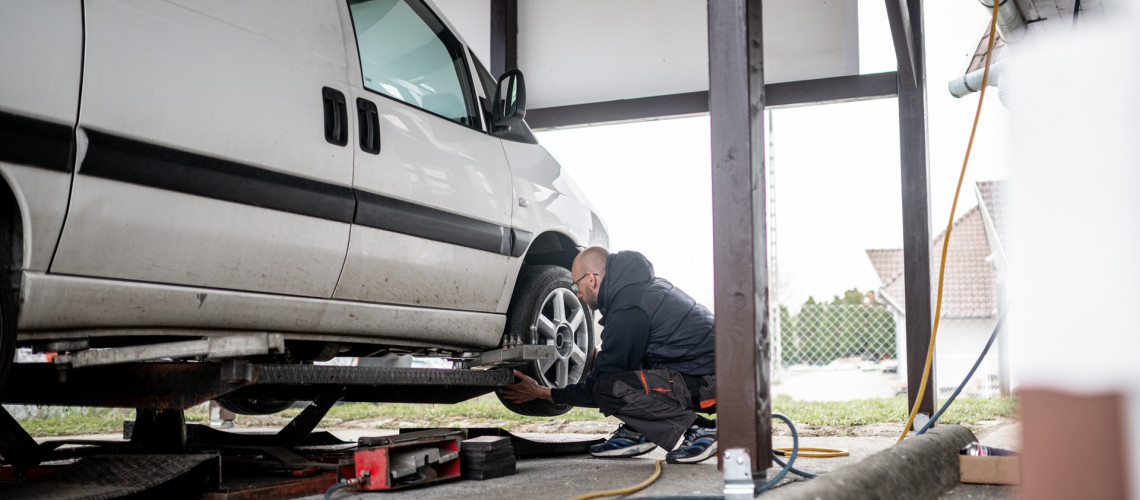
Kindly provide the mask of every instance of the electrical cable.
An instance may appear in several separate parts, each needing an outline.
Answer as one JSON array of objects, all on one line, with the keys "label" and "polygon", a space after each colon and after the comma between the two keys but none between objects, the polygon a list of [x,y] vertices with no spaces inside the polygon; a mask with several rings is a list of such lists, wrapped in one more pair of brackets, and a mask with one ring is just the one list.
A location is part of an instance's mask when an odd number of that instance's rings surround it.
[{"label": "electrical cable", "polygon": [[991,334],[988,341],[973,366],[951,396],[947,399],[941,407],[926,423],[923,427],[916,432],[915,436],[923,434],[940,418],[943,413],[958,396],[979,367],[998,335],[1005,320],[1008,310],[1003,308],[1002,313]]},{"label": "electrical cable", "polygon": [[947,253],[957,205],[981,113],[987,86],[996,34],[996,26],[998,15],[998,10],[996,2],[992,10],[992,15],[986,61],[980,92],[978,105],[956,189],[944,238],[939,271],[936,305],[933,325],[923,372],[914,404],[907,421],[896,443],[902,441],[907,435],[913,423],[925,393],[926,386],[929,380],[941,312]]},{"label": "electrical cable", "polygon": [[[810,447],[800,447],[798,456],[806,458],[830,458],[848,456],[850,455],[849,451],[841,449]],[[790,456],[792,449],[787,447],[773,448],[773,454],[776,456]]]},{"label": "electrical cable", "polygon": [[647,487],[657,480],[661,473],[664,459],[659,459],[655,461],[655,470],[651,476],[640,483],[629,487],[589,493],[571,498],[570,500],[585,500],[604,497],[631,494]]},{"label": "electrical cable", "polygon": [[[793,444],[789,461],[786,463],[774,458],[783,468],[773,479],[754,490],[754,494],[759,494],[776,484],[785,476],[787,472],[792,472],[807,478],[815,477],[815,475],[801,471],[792,467],[799,453],[799,438],[798,433],[792,421],[787,417],[781,414],[773,413],[770,417],[781,419],[789,426],[793,439]],[[654,473],[647,479],[637,485],[626,488],[595,492],[571,498],[570,500],[585,500],[610,496],[629,494],[645,488],[657,480],[661,473],[661,464],[665,460],[657,460],[655,464],[656,468]],[[662,496],[646,497],[641,500],[724,500],[724,495],[666,495]]]}]

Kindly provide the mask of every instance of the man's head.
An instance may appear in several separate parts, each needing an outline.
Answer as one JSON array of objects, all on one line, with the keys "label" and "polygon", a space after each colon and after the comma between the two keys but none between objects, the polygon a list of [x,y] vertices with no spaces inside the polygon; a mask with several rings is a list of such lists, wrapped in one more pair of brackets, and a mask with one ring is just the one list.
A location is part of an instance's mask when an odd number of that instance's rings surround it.
[{"label": "man's head", "polygon": [[572,278],[575,282],[577,296],[586,302],[591,309],[598,309],[598,293],[605,274],[605,266],[609,253],[605,248],[598,246],[593,246],[582,251],[575,259],[572,266]]}]

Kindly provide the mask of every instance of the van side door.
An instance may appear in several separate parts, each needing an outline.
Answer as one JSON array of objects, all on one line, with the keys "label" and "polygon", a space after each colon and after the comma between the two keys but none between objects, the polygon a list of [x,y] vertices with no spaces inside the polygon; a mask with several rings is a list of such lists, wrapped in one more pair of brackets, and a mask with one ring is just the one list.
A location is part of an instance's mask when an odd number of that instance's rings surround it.
[{"label": "van side door", "polygon": [[[326,298],[331,297],[345,256],[355,201],[351,190],[352,150],[347,147],[346,92],[346,61],[337,0],[168,0],[116,0],[85,3],[86,51],[79,122],[80,156],[68,215],[51,272],[74,275]],[[329,120],[336,122],[337,138],[329,139]]]},{"label": "van side door", "polygon": [[[339,298],[439,308],[502,313],[507,309],[504,291],[512,260],[512,234],[510,226],[513,203],[511,176],[499,138],[487,134],[463,44],[421,0],[349,0],[349,12],[355,33],[349,49],[351,96],[358,117],[354,185],[359,200],[348,255],[335,297]],[[354,49],[360,64],[352,64]]]},{"label": "van side door", "polygon": [[[0,175],[12,190],[25,212],[3,213],[14,220],[4,221],[4,225],[17,224],[23,229],[26,246],[15,243],[1,253],[25,271],[47,272],[64,221],[73,167],[76,124],[83,56],[83,9],[80,0],[47,2],[0,2],[0,149]],[[11,282],[18,285],[19,277],[11,276]]]}]

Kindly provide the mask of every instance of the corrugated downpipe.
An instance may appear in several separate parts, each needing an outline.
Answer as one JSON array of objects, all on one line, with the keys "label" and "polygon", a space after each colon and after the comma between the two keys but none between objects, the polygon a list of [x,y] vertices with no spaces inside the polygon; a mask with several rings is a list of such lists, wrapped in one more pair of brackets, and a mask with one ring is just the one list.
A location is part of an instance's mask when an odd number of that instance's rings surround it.
[{"label": "corrugated downpipe", "polygon": [[1002,40],[1009,44],[1018,43],[1025,35],[1026,25],[1016,5],[1015,0],[978,0],[982,5],[989,9],[992,9],[995,1],[998,1],[998,10],[997,30]]}]

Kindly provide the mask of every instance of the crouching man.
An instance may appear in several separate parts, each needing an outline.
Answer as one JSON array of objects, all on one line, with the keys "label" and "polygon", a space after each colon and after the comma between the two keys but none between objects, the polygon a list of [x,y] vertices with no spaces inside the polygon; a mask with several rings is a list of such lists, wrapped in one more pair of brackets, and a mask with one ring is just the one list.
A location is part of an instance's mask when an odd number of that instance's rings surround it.
[{"label": "crouching man", "polygon": [[715,413],[714,319],[712,312],[666,280],[655,276],[652,264],[639,252],[624,251],[611,254],[603,247],[590,247],[581,252],[572,263],[573,290],[589,307],[602,313],[602,346],[595,359],[593,370],[582,382],[562,388],[548,388],[516,370],[519,381],[501,391],[502,396],[517,404],[540,398],[574,406],[599,408],[603,414],[615,416],[623,422],[606,442],[591,447],[590,454],[600,457],[631,457],[647,453],[659,446],[669,451],[666,457],[669,463],[698,463],[717,453],[716,422],[696,413]]}]

